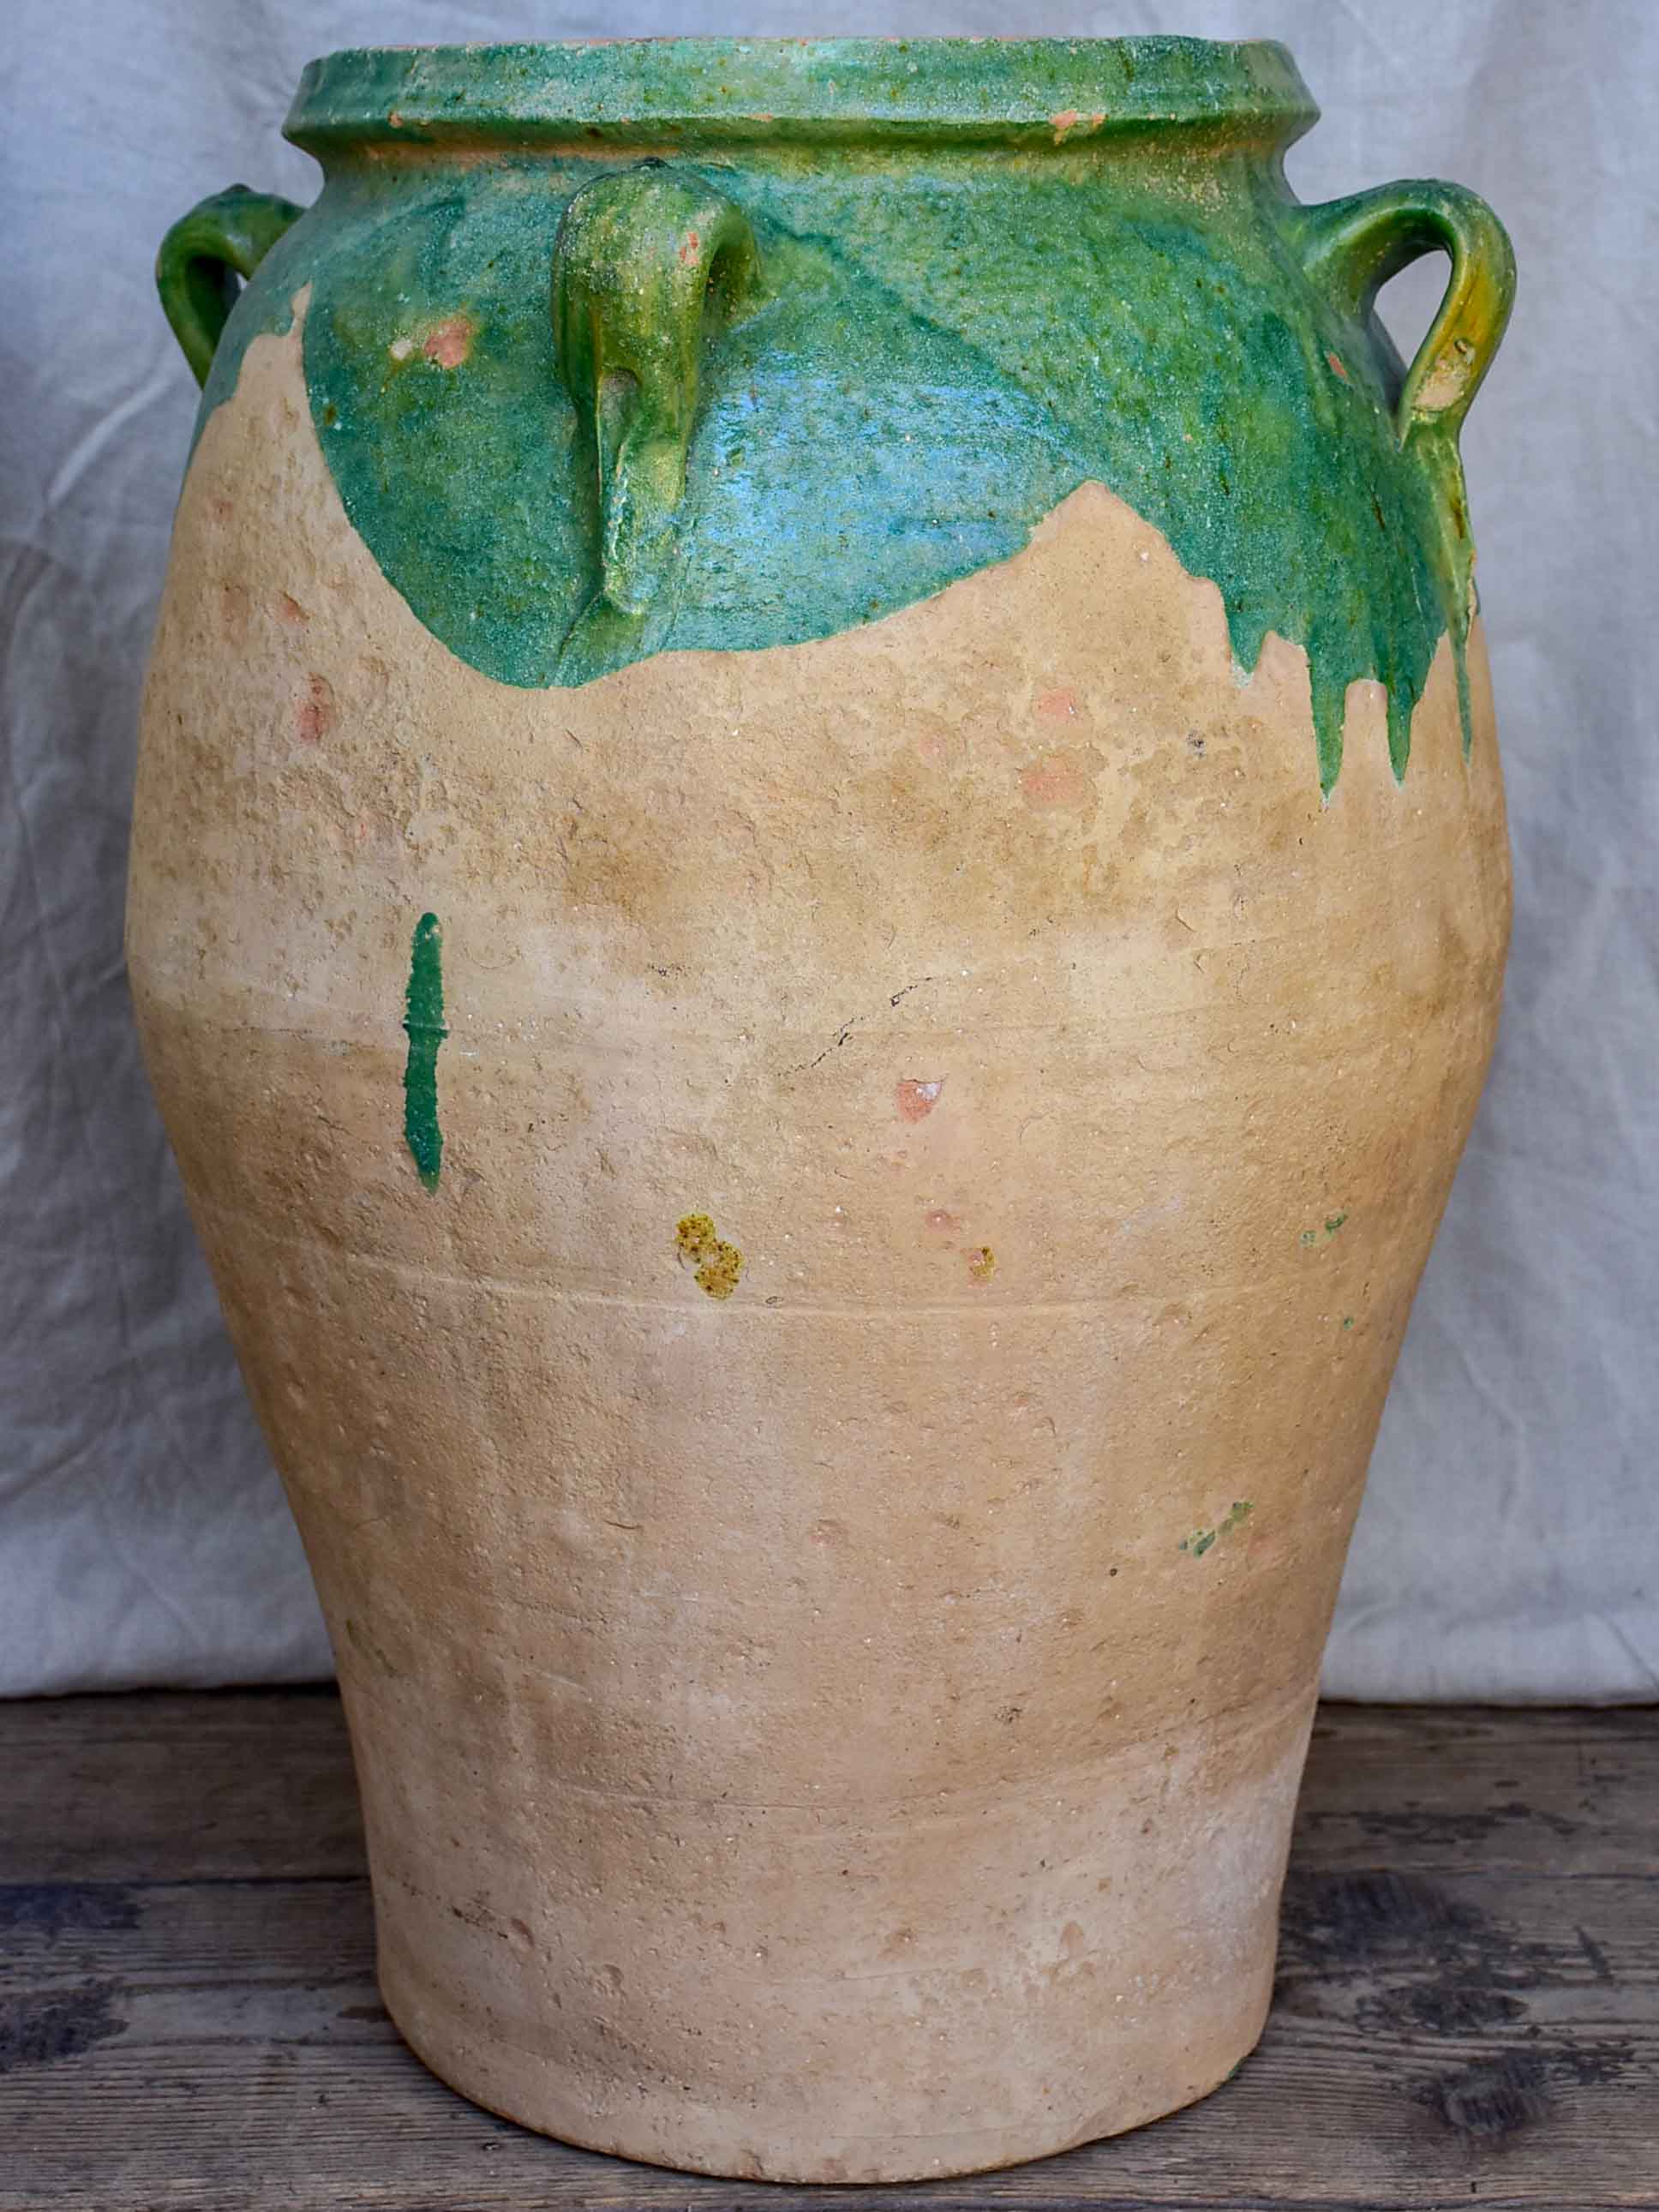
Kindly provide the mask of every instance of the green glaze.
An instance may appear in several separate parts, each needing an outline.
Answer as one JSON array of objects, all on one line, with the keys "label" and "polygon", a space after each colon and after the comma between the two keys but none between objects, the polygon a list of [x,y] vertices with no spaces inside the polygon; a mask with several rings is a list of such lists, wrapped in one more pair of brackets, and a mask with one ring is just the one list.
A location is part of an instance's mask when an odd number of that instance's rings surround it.
[{"label": "green glaze", "polygon": [[695,140],[708,145],[1048,145],[1064,115],[1069,137],[1116,135],[1177,125],[1232,132],[1242,124],[1301,132],[1318,113],[1286,50],[1269,41],[1232,45],[1160,35],[1110,40],[933,39],[694,39],[349,50],[309,64],[301,79],[286,134],[324,158],[371,144],[568,147],[579,141],[614,149],[668,152]]},{"label": "green glaze", "polygon": [[[1274,630],[1308,651],[1321,787],[1336,783],[1346,687],[1366,677],[1387,685],[1391,757],[1405,774],[1412,714],[1443,636],[1461,664],[1471,607],[1471,556],[1456,430],[1502,333],[1513,277],[1506,240],[1484,204],[1453,185],[1411,183],[1310,210],[1289,193],[1281,156],[1316,112],[1281,48],[1158,39],[1109,41],[699,41],[347,53],[308,70],[288,131],[325,162],[324,196],[251,283],[227,343],[280,325],[300,284],[311,286],[303,344],[314,423],[348,513],[394,586],[451,650],[494,678],[526,687],[579,683],[665,648],[752,649],[830,635],[901,608],[1022,549],[1037,524],[1085,480],[1102,481],[1166,536],[1188,569],[1218,585],[1242,670]],[[1408,372],[1375,318],[1376,289],[1408,260],[1444,248],[1454,264],[1446,301]]]},{"label": "green glaze", "polygon": [[205,385],[216,349],[240,290],[239,280],[250,279],[269,251],[303,213],[297,205],[276,196],[260,194],[240,184],[202,201],[168,230],[156,255],[155,279],[163,309],[198,383]]},{"label": "green glaze", "polygon": [[552,322],[557,370],[595,452],[601,508],[599,599],[607,614],[642,617],[663,588],[677,549],[675,521],[684,502],[705,331],[712,307],[728,323],[750,305],[758,279],[757,247],[748,221],[731,201],[693,179],[655,161],[589,182],[566,206],[556,240],[552,278]]},{"label": "green glaze", "polygon": [[404,1076],[404,1137],[425,1188],[435,1191],[440,1181],[443,1141],[438,1111],[436,1067],[440,1048],[449,1032],[444,1018],[441,927],[435,914],[422,915],[413,933],[404,1027],[409,1041]]}]

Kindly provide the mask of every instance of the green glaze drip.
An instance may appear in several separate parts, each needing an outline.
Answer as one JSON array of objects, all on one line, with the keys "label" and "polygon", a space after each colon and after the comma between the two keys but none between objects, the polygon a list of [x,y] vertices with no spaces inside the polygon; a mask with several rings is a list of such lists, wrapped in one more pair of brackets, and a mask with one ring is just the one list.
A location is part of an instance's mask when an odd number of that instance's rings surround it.
[{"label": "green glaze drip", "polygon": [[[1336,786],[1348,685],[1370,678],[1386,686],[1390,758],[1405,775],[1413,715],[1443,637],[1453,649],[1467,746],[1471,556],[1455,432],[1504,327],[1511,270],[1491,213],[1454,186],[1410,184],[1311,209],[1290,196],[1280,162],[1316,112],[1282,49],[1157,39],[1072,42],[670,41],[658,47],[508,48],[338,56],[309,71],[289,130],[329,167],[323,199],[270,252],[232,319],[204,402],[225,396],[234,351],[311,286],[303,347],[314,426],[349,516],[416,617],[458,656],[498,681],[529,688],[580,684],[664,649],[755,649],[829,635],[885,615],[1022,550],[1037,525],[1085,481],[1106,484],[1166,537],[1188,572],[1218,586],[1237,665],[1253,671],[1270,631],[1306,649],[1320,787]],[[1448,246],[1459,269],[1429,339],[1408,371],[1374,316],[1378,286],[1417,255]],[[560,223],[577,194],[604,219]]]},{"label": "green glaze drip", "polygon": [[444,1019],[441,927],[435,915],[428,913],[416,924],[413,936],[404,1025],[409,1041],[404,1077],[404,1137],[424,1186],[431,1192],[439,1187],[443,1142],[438,1112],[436,1069],[439,1049],[449,1032]]}]

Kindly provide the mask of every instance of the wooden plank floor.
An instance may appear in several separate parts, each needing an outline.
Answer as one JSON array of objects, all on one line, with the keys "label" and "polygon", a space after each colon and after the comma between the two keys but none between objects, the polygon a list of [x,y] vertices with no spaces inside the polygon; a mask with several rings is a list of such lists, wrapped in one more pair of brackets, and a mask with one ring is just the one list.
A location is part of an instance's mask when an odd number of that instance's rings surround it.
[{"label": "wooden plank floor", "polygon": [[1659,2207],[1659,1709],[1539,1712],[1326,1707],[1316,1732],[1286,1896],[1279,1998],[1264,2042],[1236,2078],[1204,2104],[1131,2136],[998,2175],[906,2189],[816,2191],[681,2177],[562,2148],[480,2112],[440,2085],[404,2048],[378,2002],[360,1832],[337,1700],[323,1691],[104,1698],[0,1705],[0,2212],[322,2212],[344,2207],[422,2212],[552,2209],[863,2206],[1129,2208],[1393,2207]]}]

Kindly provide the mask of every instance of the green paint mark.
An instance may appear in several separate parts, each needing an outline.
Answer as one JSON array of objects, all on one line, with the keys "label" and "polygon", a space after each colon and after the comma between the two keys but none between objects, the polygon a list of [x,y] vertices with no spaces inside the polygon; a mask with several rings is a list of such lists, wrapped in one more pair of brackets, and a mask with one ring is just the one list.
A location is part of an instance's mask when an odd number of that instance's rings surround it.
[{"label": "green paint mark", "polygon": [[1342,1318],[1341,1327],[1344,1331],[1352,1330],[1354,1326],[1354,1317],[1351,1316],[1346,1316]]},{"label": "green paint mark", "polygon": [[[344,53],[308,70],[288,131],[326,164],[324,197],[256,269],[216,356],[204,407],[227,395],[240,348],[311,284],[303,351],[314,423],[346,510],[395,589],[452,652],[497,681],[532,688],[578,684],[666,649],[753,649],[830,635],[889,613],[1021,550],[1036,525],[1085,481],[1103,483],[1167,537],[1188,571],[1219,586],[1236,660],[1251,670],[1273,631],[1308,652],[1319,785],[1337,783],[1347,686],[1363,677],[1384,684],[1394,769],[1406,772],[1412,715],[1442,638],[1452,641],[1467,741],[1471,557],[1456,428],[1502,332],[1511,274],[1501,230],[1470,195],[1423,183],[1310,210],[1290,197],[1281,157],[1316,112],[1282,48],[1161,38],[1091,41],[716,41]],[[652,280],[673,310],[626,331],[636,371],[592,392],[559,351],[548,306],[556,221],[580,190],[650,155],[691,195],[711,194],[753,234],[759,276],[740,316],[720,313],[720,253],[708,267],[714,303],[699,324],[659,233],[635,210],[605,268]],[[1454,240],[1469,280],[1422,374],[1407,374],[1372,311],[1379,278]],[[451,366],[427,339],[465,322],[469,350]],[[604,509],[604,473],[614,493],[620,456],[631,489],[616,513]],[[696,224],[680,238],[690,268],[705,241]],[[653,589],[627,588],[644,547]]]},{"label": "green paint mark", "polygon": [[1298,1243],[1303,1249],[1311,1249],[1331,1241],[1340,1231],[1349,1218],[1348,1211],[1343,1210],[1326,1218],[1322,1226],[1322,1234],[1320,1229],[1305,1230],[1300,1233]]},{"label": "green paint mark", "polygon": [[675,1243],[682,1264],[693,1266],[696,1283],[710,1297],[721,1301],[731,1297],[738,1285],[745,1262],[742,1252],[718,1237],[712,1217],[699,1212],[684,1216],[677,1224]]},{"label": "green paint mark", "polygon": [[1178,1543],[1177,1549],[1194,1558],[1200,1558],[1219,1540],[1234,1531],[1255,1509],[1252,1501],[1235,1501],[1228,1512],[1215,1527],[1198,1529],[1192,1535]]},{"label": "green paint mark", "polygon": [[423,915],[414,930],[404,1025],[409,1042],[404,1076],[404,1138],[422,1182],[429,1192],[438,1188],[443,1143],[438,1113],[436,1066],[440,1047],[450,1032],[444,1020],[441,927],[435,914]]}]

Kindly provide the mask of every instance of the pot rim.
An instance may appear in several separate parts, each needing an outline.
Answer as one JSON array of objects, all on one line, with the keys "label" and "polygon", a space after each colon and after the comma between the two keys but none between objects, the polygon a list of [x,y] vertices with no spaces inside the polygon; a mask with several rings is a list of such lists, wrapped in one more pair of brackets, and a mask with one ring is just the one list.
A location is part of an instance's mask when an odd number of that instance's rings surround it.
[{"label": "pot rim", "polygon": [[367,146],[621,144],[842,143],[1068,147],[1116,135],[1185,126],[1232,143],[1285,146],[1311,126],[1319,112],[1288,51],[1277,41],[1224,42],[1159,34],[1107,39],[858,38],[814,40],[702,38],[355,48],[330,54],[307,65],[283,131],[292,142],[313,153]]}]

